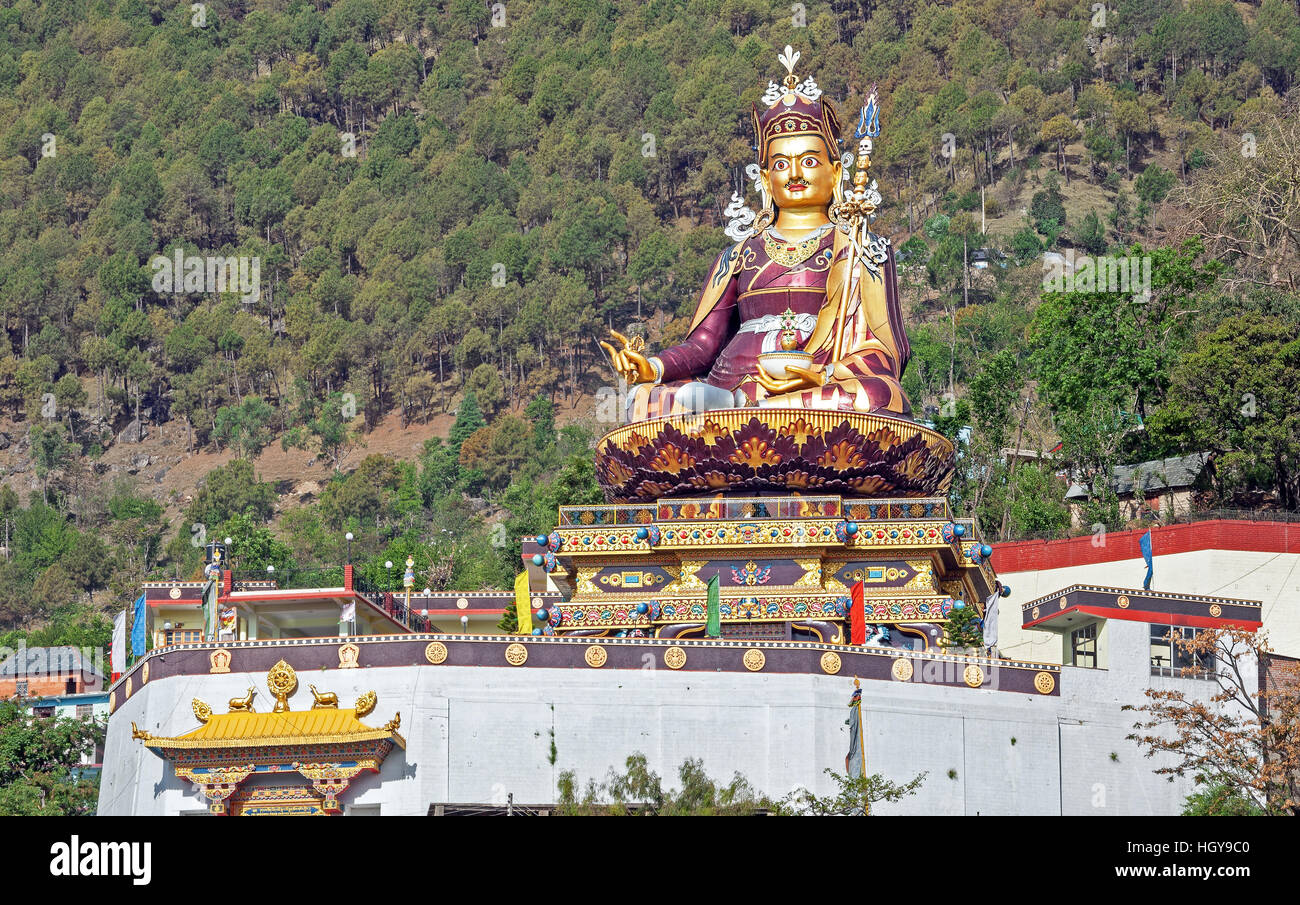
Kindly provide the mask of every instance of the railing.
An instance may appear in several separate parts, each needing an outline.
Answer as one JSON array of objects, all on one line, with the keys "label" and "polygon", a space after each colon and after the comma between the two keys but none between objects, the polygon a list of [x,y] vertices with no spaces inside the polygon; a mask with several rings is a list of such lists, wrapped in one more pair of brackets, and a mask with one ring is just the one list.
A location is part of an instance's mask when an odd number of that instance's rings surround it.
[{"label": "railing", "polygon": [[388,592],[379,593],[375,592],[356,592],[377,609],[383,612],[413,632],[419,633],[432,631],[432,623],[428,616],[410,611],[405,604],[404,594]]},{"label": "railing", "polygon": [[231,575],[233,590],[284,589],[336,588],[344,586],[344,570],[342,566],[319,569],[302,569],[290,563],[276,567],[274,571],[250,569],[232,570]]}]

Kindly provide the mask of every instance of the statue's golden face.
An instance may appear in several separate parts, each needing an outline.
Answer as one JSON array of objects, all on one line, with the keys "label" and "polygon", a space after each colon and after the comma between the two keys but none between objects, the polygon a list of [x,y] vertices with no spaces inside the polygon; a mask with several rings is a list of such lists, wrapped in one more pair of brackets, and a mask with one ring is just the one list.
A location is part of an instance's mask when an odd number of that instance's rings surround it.
[{"label": "statue's golden face", "polygon": [[813,135],[798,135],[774,139],[769,147],[768,166],[761,173],[761,180],[777,209],[827,208],[831,202],[835,185],[841,180],[842,167],[838,160],[832,163],[823,140]]}]

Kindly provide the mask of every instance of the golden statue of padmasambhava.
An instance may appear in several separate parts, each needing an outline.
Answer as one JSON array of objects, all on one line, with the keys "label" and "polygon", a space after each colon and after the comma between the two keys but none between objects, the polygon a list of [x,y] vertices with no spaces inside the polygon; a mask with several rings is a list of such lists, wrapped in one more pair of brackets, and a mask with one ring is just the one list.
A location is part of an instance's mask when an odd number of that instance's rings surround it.
[{"label": "golden statue of padmasambhava", "polygon": [[[602,342],[617,372],[633,386],[626,409],[631,422],[671,414],[754,406],[878,413],[907,418],[911,408],[899,382],[910,352],[900,313],[894,263],[888,240],[871,233],[866,225],[880,197],[865,175],[877,120],[874,94],[864,109],[858,129],[858,172],[846,194],[839,150],[840,118],[810,77],[800,82],[793,72],[799,55],[787,47],[780,58],[788,72],[781,87],[772,82],[753,114],[763,206],[749,230],[734,221],[727,233],[739,242],[721,252],[701,293],[686,341],[647,357],[640,342],[612,333],[617,346]],[[731,211],[742,205],[736,194]]]}]

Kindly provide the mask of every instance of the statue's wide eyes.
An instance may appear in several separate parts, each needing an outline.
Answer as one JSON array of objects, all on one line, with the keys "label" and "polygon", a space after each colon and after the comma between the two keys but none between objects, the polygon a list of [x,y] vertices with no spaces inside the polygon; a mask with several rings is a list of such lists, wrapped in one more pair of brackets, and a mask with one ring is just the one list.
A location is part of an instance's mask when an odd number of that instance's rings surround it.
[{"label": "statue's wide eyes", "polygon": [[810,155],[801,160],[801,165],[805,168],[814,168],[820,166],[820,161],[816,156]]},{"label": "statue's wide eyes", "polygon": [[778,159],[773,162],[773,169],[778,171],[782,171],[788,167],[788,162],[784,159]]}]

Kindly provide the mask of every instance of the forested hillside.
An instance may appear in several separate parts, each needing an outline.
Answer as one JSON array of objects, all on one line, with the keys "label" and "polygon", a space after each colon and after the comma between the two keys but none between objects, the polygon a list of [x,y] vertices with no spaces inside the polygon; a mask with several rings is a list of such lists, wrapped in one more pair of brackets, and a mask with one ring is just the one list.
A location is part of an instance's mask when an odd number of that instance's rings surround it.
[{"label": "forested hillside", "polygon": [[[722,246],[730,193],[748,190],[749,106],[778,73],[775,52],[789,42],[848,121],[873,85],[880,86],[883,130],[873,168],[886,202],[877,225],[898,249],[914,356],[904,383],[916,406],[954,436],[971,427],[955,501],[991,538],[1068,533],[1062,474],[1093,488],[1085,519],[1116,526],[1122,521],[1106,476],[1115,464],[1201,450],[1216,454],[1206,505],[1300,507],[1300,298],[1297,294],[1300,2],[1126,1],[1101,9],[1088,2],[759,2],[755,0],[510,0],[160,3],[153,0],[17,0],[0,11],[0,406],[11,471],[0,497],[7,553],[0,567],[0,626],[49,640],[104,630],[97,606],[122,604],[143,577],[195,574],[203,537],[235,537],[239,566],[328,579],[345,559],[343,532],[354,532],[353,557],[382,585],[385,562],[415,552],[423,581],[433,587],[507,586],[517,563],[516,536],[547,527],[558,503],[597,499],[587,445],[606,425],[590,417],[592,396],[612,380],[595,343],[610,325],[642,333],[653,348],[681,337],[708,264]],[[1044,286],[1044,253],[1147,257],[1150,294]],[[179,458],[224,453],[228,463],[170,496],[113,455],[134,442],[184,428]],[[262,479],[258,459],[279,448],[326,464],[334,477],[307,494]],[[454,427],[412,455],[365,455],[366,439],[383,423],[430,438],[429,420],[454,414]],[[257,262],[241,285],[211,282],[212,256]],[[200,259],[197,282],[162,280],[156,259]],[[1043,451],[1060,444],[1052,461],[1007,465],[1004,447]]]}]

